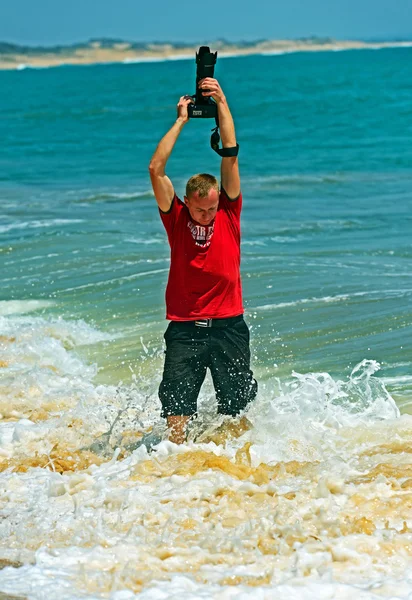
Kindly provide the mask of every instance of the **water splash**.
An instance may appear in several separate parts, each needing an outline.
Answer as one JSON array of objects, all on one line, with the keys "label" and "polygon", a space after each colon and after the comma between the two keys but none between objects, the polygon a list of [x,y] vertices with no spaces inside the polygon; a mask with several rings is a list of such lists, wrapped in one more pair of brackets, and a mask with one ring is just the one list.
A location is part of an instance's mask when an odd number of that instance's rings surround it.
[{"label": "water splash", "polygon": [[[199,417],[192,425],[192,440],[179,447],[163,439],[150,455],[144,446],[128,453],[125,449],[151,430],[166,431],[156,393],[157,378],[135,373],[130,383],[113,386],[94,384],[95,371],[76,354],[77,344],[97,339],[100,334],[82,323],[32,317],[3,326],[1,381],[3,397],[20,410],[0,422],[0,480],[3,488],[0,533],[0,587],[2,592],[36,599],[73,600],[79,597],[134,598],[137,594],[150,600],[179,593],[182,598],[269,598],[276,594],[307,600],[321,597],[364,598],[391,597],[407,598],[412,592],[410,579],[412,536],[410,445],[412,418],[400,413],[377,374],[380,364],[369,360],[360,362],[345,381],[336,380],[326,373],[293,374],[292,379],[262,381],[259,398],[236,424],[215,417],[210,408],[210,390],[207,386],[200,403]],[[99,438],[110,450],[105,456],[84,447]],[[143,357],[150,362],[151,350],[143,344]]]}]

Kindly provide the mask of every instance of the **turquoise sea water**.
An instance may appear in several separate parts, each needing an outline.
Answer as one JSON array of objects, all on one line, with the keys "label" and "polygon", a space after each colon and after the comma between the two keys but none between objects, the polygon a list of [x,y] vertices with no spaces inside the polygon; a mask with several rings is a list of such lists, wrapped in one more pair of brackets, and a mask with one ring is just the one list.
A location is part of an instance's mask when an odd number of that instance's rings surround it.
[{"label": "turquoise sea water", "polygon": [[[252,328],[254,367],[260,379],[289,377],[292,372],[327,372],[334,377],[347,377],[355,365],[365,359],[381,362],[379,374],[403,411],[412,403],[412,160],[411,49],[379,50],[240,57],[218,60],[215,73],[225,91],[234,114],[239,142],[244,202],[242,268],[246,317]],[[8,334],[19,328],[24,314],[28,325],[57,318],[65,323],[79,321],[101,333],[77,349],[85,361],[98,364],[97,381],[115,383],[128,380],[140,368],[156,388],[161,369],[165,287],[170,254],[150,188],[147,166],[158,140],[173,122],[177,99],[181,94],[194,92],[194,60],[168,62],[78,67],[0,72],[0,175],[1,309],[8,320]],[[178,193],[183,194],[185,180],[196,171],[219,172],[219,159],[209,148],[210,120],[189,122],[182,134],[167,168]]]},{"label": "turquoise sea water", "polygon": [[[9,597],[39,600],[229,599],[364,600],[412,599],[412,512],[411,491],[412,387],[412,108],[410,94],[412,48],[230,58],[218,60],[216,73],[230,101],[238,132],[244,200],[242,266],[246,317],[251,328],[253,367],[259,381],[259,392],[247,415],[251,426],[236,439],[213,412],[213,389],[209,378],[201,392],[199,418],[190,424],[188,442],[179,447],[164,439],[149,455],[144,445],[132,451],[133,444],[151,429],[166,437],[157,394],[163,361],[164,295],[170,255],[146,169],[157,142],[173,121],[177,98],[194,90],[194,60],[0,72],[0,591]],[[167,169],[180,195],[189,176],[198,171],[219,172],[219,159],[209,148],[211,121],[195,121],[186,125]]]}]

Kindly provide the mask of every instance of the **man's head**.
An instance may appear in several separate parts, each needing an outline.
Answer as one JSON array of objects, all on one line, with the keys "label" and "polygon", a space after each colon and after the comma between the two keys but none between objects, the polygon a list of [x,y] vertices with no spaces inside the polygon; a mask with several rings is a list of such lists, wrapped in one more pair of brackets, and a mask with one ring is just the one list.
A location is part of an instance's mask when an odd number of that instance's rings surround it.
[{"label": "man's head", "polygon": [[188,181],[186,187],[185,203],[193,220],[202,225],[207,225],[211,223],[215,217],[218,208],[219,200],[219,185],[217,180],[213,175],[207,174],[198,174],[191,177]]}]

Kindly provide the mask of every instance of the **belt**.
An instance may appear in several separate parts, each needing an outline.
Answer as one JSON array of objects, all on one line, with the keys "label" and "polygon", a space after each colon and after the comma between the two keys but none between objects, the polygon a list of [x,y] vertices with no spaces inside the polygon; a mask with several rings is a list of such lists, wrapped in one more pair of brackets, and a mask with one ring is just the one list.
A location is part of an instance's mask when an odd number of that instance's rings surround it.
[{"label": "belt", "polygon": [[243,315],[239,315],[232,317],[227,318],[205,319],[201,319],[186,321],[174,321],[177,323],[183,323],[187,325],[192,325],[192,326],[208,328],[214,327],[219,328],[225,327],[243,320]]}]

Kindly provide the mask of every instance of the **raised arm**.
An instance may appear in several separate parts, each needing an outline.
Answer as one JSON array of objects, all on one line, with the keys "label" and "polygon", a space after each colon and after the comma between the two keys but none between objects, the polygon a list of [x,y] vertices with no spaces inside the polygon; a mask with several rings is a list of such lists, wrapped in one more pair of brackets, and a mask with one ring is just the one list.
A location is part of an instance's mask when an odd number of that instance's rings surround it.
[{"label": "raised arm", "polygon": [[[218,109],[218,114],[221,140],[223,148],[228,148],[235,147],[237,143],[233,118],[230,111],[226,98],[217,80],[213,78],[205,78],[199,82],[199,88],[210,90],[202,93],[206,97],[210,96],[216,101]],[[240,179],[238,157],[223,157],[221,160],[221,183],[230,199],[236,199],[240,193]]]},{"label": "raised arm", "polygon": [[155,197],[158,205],[161,211],[166,212],[170,209],[174,194],[174,188],[171,181],[165,172],[166,164],[177,140],[184,126],[189,120],[187,107],[193,100],[187,96],[182,96],[177,105],[177,119],[173,125],[159,143],[154,153],[149,166],[150,177]]}]

